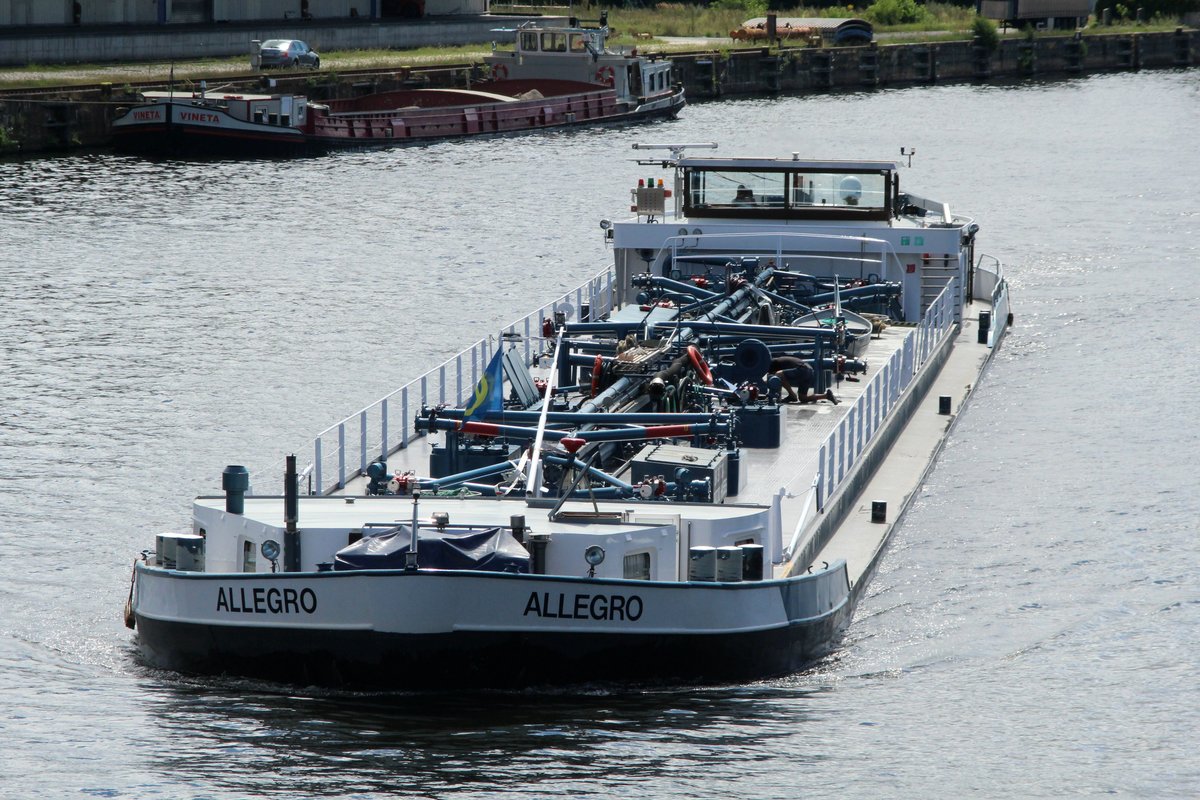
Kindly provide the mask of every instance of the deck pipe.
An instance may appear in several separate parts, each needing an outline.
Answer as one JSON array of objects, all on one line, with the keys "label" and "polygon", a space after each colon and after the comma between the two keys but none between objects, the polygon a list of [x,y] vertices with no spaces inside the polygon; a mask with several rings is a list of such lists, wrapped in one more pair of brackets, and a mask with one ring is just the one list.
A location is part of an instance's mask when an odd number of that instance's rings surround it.
[{"label": "deck pipe", "polygon": [[495,464],[486,466],[448,476],[437,478],[417,478],[418,486],[423,489],[441,489],[468,482],[477,478],[488,477],[499,474],[516,468],[517,464],[509,459]]},{"label": "deck pipe", "polygon": [[641,332],[646,326],[646,321],[624,322],[608,322],[586,322],[568,323],[563,326],[564,333],[568,335],[610,333],[618,338],[625,338],[628,334]]},{"label": "deck pipe", "polygon": [[600,357],[603,363],[609,363],[616,360],[616,356],[607,356],[600,353],[584,354],[571,353],[567,358],[573,366],[593,368],[596,357]]},{"label": "deck pipe", "polygon": [[665,300],[673,303],[675,308],[687,306],[696,302],[701,299],[691,294],[684,294],[655,287],[637,294],[635,299],[639,306],[645,306],[655,304]]},{"label": "deck pipe", "polygon": [[812,308],[775,292],[759,287],[759,293],[769,299],[805,314],[812,312]]},{"label": "deck pipe", "polygon": [[590,475],[604,481],[611,486],[617,487],[631,492],[634,486],[622,480],[595,467],[590,466],[574,456],[569,457],[555,454],[547,454],[545,460],[549,463],[561,466],[566,466],[576,469],[584,469]]},{"label": "deck pipe", "polygon": [[[564,439],[577,439],[586,442],[611,441],[632,441],[648,439],[677,438],[704,435],[729,434],[732,422],[714,422],[711,418],[705,423],[671,424],[651,426],[629,426],[618,428],[600,428],[583,431],[565,431],[546,429],[543,437],[548,440],[560,442]],[[530,440],[536,437],[538,431],[536,427],[504,425],[494,423],[445,419],[438,417],[431,420],[422,417],[416,420],[417,430],[430,430],[431,422],[433,429],[459,432],[488,437],[499,437]]]},{"label": "deck pipe", "polygon": [[898,296],[901,292],[899,284],[890,282],[847,288],[841,288],[836,291],[832,291],[811,295],[810,299],[815,303],[833,302],[839,293],[843,302],[848,299],[875,298],[880,295],[885,297]]},{"label": "deck pipe", "polygon": [[[579,411],[586,413],[604,410],[628,401],[640,394],[644,378],[640,376],[627,376],[619,379],[595,397],[581,405]],[[765,269],[748,282],[727,296],[700,320],[709,319],[728,314],[740,304],[752,297],[757,284],[764,283],[769,280],[773,273],[773,269]],[[665,323],[652,323],[645,327],[652,329],[659,326],[676,329],[681,343],[693,338],[692,330],[699,320],[678,320]]]},{"label": "deck pipe", "polygon": [[[548,411],[546,421],[550,424],[574,424],[578,425],[595,424],[655,424],[705,423],[713,420],[715,414],[707,413],[625,412],[603,413],[560,412]],[[485,415],[488,421],[498,420],[502,423],[536,423],[540,418],[540,412],[524,410],[497,412]],[[461,419],[465,414],[465,409],[444,409],[438,412],[438,416],[453,419]],[[715,416],[720,421],[727,421],[729,415],[718,412]]]},{"label": "deck pipe", "polygon": [[[814,327],[768,326],[739,323],[697,321],[688,322],[685,326],[698,333],[706,333],[740,335],[749,338],[808,338],[834,340],[840,335],[836,330]],[[650,326],[651,330],[675,326],[669,323],[655,323]]]},{"label": "deck pipe", "polygon": [[691,283],[676,280],[671,278],[644,273],[630,277],[631,286],[640,288],[657,287],[684,294],[692,295],[699,299],[721,296],[720,292],[699,287]]}]

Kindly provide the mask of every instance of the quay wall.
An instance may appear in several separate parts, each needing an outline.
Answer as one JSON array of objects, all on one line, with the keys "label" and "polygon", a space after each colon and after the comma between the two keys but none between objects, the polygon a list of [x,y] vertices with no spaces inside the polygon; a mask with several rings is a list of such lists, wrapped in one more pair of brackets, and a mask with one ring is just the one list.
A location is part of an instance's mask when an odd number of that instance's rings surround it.
[{"label": "quay wall", "polygon": [[[970,41],[832,48],[775,48],[671,54],[677,79],[685,85],[689,100],[767,93],[786,94],[867,90],[884,87],[943,82],[981,82],[1069,76],[1106,71],[1194,67],[1200,60],[1200,31],[1181,29],[1170,32],[1080,35],[1003,40],[994,52]],[[102,86],[74,89],[14,91],[0,92],[0,154],[27,153],[105,145],[109,139],[109,123],[119,108],[137,101],[133,87]],[[331,72],[222,78],[222,84],[232,89],[253,90],[269,79],[279,91],[293,91],[319,101],[399,88],[463,86],[484,77],[480,65],[465,64],[447,67],[379,70],[339,76]]]},{"label": "quay wall", "polygon": [[1128,34],[1096,34],[1002,40],[994,51],[971,40],[915,44],[879,45],[837,48],[771,48],[672,55],[677,79],[682,79],[690,100],[756,93],[788,92],[855,91],[888,86],[1081,74],[1090,72],[1195,66],[1200,52],[1200,31],[1180,28],[1173,32]]}]

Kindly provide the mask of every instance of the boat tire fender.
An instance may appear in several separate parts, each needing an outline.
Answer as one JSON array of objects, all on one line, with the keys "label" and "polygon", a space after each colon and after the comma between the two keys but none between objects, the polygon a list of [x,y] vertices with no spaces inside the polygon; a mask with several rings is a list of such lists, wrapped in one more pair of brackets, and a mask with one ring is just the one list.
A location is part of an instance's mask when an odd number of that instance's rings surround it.
[{"label": "boat tire fender", "polygon": [[689,344],[687,352],[690,361],[694,369],[706,386],[713,386],[713,376],[710,368],[697,347]]}]

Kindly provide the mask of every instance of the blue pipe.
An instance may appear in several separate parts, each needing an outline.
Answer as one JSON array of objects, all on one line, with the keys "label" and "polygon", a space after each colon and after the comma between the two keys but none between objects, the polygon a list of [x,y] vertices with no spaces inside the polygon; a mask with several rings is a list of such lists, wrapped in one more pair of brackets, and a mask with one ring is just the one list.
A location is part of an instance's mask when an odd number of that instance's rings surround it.
[{"label": "blue pipe", "polygon": [[[657,276],[650,276],[649,283],[654,286],[673,290],[681,293],[693,295],[700,298],[708,298],[721,296],[720,293],[707,289],[701,288],[693,284],[675,280],[667,277]],[[631,281],[635,287],[639,285],[638,281]],[[646,281],[641,281],[642,285],[645,285]]]},{"label": "blue pipe", "polygon": [[[728,414],[633,412],[604,413],[600,412],[591,413],[562,411],[548,411],[547,416],[548,423],[559,424],[624,424],[628,425],[649,424],[675,424],[702,423],[711,421],[716,417],[718,421],[728,418]],[[524,410],[509,410],[486,415],[486,421],[517,424],[538,423],[541,412]],[[462,419],[465,414],[465,409],[447,409],[438,412],[438,417],[452,419]]]},{"label": "blue pipe", "polygon": [[505,461],[500,463],[487,466],[449,476],[433,479],[419,479],[417,484],[423,488],[439,489],[467,482],[474,479],[498,474],[515,468],[515,463],[511,461]]},{"label": "blue pipe", "polygon": [[[836,339],[839,334],[834,330],[808,327],[770,326],[716,322],[697,321],[685,322],[682,327],[690,328],[693,332],[739,335],[756,338],[764,337],[797,339],[801,338]],[[654,323],[649,326],[652,331],[656,329],[674,327],[674,323]]]},{"label": "blue pipe", "polygon": [[547,454],[544,458],[548,462],[553,464],[572,467],[576,469],[586,469],[589,474],[611,485],[632,492],[632,485],[594,467],[590,467],[576,457],[567,457],[554,454]]}]

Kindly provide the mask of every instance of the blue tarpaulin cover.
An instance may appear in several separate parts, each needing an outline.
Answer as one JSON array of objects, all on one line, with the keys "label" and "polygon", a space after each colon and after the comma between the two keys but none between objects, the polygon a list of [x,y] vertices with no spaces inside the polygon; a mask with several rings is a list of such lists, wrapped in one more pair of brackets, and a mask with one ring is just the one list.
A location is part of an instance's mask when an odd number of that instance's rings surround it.
[{"label": "blue tarpaulin cover", "polygon": [[[443,530],[419,527],[418,550],[418,567],[425,569],[449,569],[529,573],[530,555],[506,527],[470,528],[449,526]],[[403,569],[411,540],[411,526],[400,526],[378,535],[366,537],[336,552],[334,570],[383,569]]]}]

